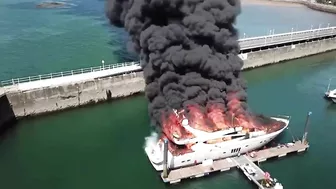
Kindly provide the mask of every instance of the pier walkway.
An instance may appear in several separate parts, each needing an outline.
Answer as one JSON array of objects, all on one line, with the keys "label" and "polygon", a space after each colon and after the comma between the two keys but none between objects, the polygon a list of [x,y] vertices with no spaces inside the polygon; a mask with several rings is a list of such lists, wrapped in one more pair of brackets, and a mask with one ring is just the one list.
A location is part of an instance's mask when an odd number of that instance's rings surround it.
[{"label": "pier walkway", "polygon": [[140,71],[141,69],[139,62],[128,62],[126,63],[113,64],[109,65],[96,67],[86,68],[81,69],[55,73],[39,75],[13,79],[1,82],[1,86],[5,86],[1,89],[0,87],[0,93],[6,91],[16,90],[23,91],[30,90],[47,87],[56,86],[90,80],[117,75],[125,73]]},{"label": "pier walkway", "polygon": [[[221,172],[227,171],[234,167],[236,167],[241,163],[245,163],[241,157],[243,157],[249,160],[249,162],[261,162],[265,161],[270,158],[287,156],[286,155],[293,152],[302,152],[306,151],[310,146],[306,143],[301,143],[301,141],[297,141],[289,145],[284,145],[270,148],[261,150],[255,152],[256,156],[253,158],[249,156],[245,155],[238,157],[234,157],[223,159],[213,161],[212,166],[205,166],[201,164],[194,165],[177,169],[170,170],[167,178],[164,178],[162,174],[161,175],[162,180],[166,183],[175,183],[179,182],[183,179],[194,178],[202,177],[211,173],[220,171]],[[259,176],[254,178],[259,180]],[[260,174],[260,169],[259,172]]]},{"label": "pier walkway", "polygon": [[243,155],[235,158],[234,159],[238,168],[240,169],[249,180],[253,182],[257,185],[259,189],[264,189],[268,188],[271,189],[275,189],[282,188],[280,183],[276,183],[275,184],[274,179],[270,178],[269,174],[264,172],[261,168],[254,163],[247,155]]},{"label": "pier walkway", "polygon": [[307,30],[291,32],[278,34],[273,34],[264,36],[254,37],[239,39],[239,43],[241,50],[246,50],[256,48],[260,48],[270,46],[279,45],[289,43],[293,43],[301,41],[307,41],[320,38],[336,36],[336,27],[327,27],[325,28],[311,29]]},{"label": "pier walkway", "polygon": [[[79,82],[126,73],[141,71],[142,69],[139,62],[129,62],[127,63],[122,63],[98,66],[99,67],[84,68],[75,70],[53,73],[39,75],[20,78],[15,78],[3,81],[0,82],[0,87],[3,87],[0,92],[15,90],[23,91],[52,86],[58,86],[66,84]],[[329,27],[324,28],[312,29],[300,31],[293,31],[288,33],[274,34],[275,33],[269,35],[263,36],[243,38],[238,40],[240,45],[241,51],[269,47],[273,47],[277,45],[292,44],[299,42],[336,36],[336,27]]]}]

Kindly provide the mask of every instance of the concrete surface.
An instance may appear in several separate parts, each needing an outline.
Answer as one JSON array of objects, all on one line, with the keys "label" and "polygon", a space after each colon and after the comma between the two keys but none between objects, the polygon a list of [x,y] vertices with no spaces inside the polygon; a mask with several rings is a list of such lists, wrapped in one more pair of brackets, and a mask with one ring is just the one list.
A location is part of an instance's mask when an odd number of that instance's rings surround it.
[{"label": "concrete surface", "polygon": [[[145,83],[143,78],[143,74],[140,70],[140,72],[91,80],[57,86],[43,87],[26,91],[15,90],[7,91],[7,96],[13,108],[15,115],[19,117],[34,115],[51,112],[98,102],[120,97],[124,97],[144,91]],[[322,40],[281,47],[242,54],[240,56],[245,62],[243,69],[252,68],[276,63],[287,60],[303,57],[336,49],[336,38]]]},{"label": "concrete surface", "polygon": [[14,92],[12,91],[7,93],[8,98],[9,98],[16,116],[21,117],[31,115],[38,115],[38,114],[51,112],[79,106],[120,97],[124,97],[132,95],[132,94],[142,92],[144,89],[145,85],[142,72],[133,73],[88,81],[67,85],[55,87],[47,87],[23,92],[19,91]]}]

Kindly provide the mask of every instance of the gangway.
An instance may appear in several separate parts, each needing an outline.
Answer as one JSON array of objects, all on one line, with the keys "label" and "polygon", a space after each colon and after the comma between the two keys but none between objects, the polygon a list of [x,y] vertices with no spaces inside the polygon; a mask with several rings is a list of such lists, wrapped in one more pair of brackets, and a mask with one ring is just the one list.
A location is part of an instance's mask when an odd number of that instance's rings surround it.
[{"label": "gangway", "polygon": [[233,159],[237,166],[244,174],[249,180],[253,182],[257,185],[259,189],[283,189],[283,186],[276,179],[272,179],[269,173],[265,172],[251,160],[250,159],[247,155],[243,155]]}]

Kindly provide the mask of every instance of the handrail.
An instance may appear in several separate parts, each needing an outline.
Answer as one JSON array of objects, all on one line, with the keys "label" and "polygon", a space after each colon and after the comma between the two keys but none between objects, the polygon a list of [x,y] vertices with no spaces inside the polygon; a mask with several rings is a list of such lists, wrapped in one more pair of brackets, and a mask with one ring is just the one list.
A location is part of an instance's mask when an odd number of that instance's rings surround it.
[{"label": "handrail", "polygon": [[277,34],[273,34],[265,36],[252,37],[240,39],[238,40],[240,45],[240,49],[243,50],[253,48],[257,48],[262,47],[279,44],[295,42],[297,41],[314,39],[324,37],[332,36],[336,35],[336,27],[331,27],[327,26],[329,27],[323,28],[314,29],[299,31],[295,31],[285,33]]},{"label": "handrail", "polygon": [[[238,40],[241,50],[253,48],[258,48],[266,46],[279,44],[293,42],[301,40],[306,40],[318,38],[323,37],[336,35],[336,27],[329,27],[324,28],[312,29],[308,30],[287,32],[288,33],[275,34],[264,36],[245,38]],[[59,72],[39,75],[19,78],[14,78],[9,80],[1,81],[0,86],[8,86],[23,83],[56,78],[74,75],[107,70],[130,66],[140,66],[140,62],[129,62],[114,64],[104,65],[104,61],[102,66],[92,67],[73,70],[63,72]]]},{"label": "handrail", "polygon": [[38,75],[25,77],[19,78],[15,78],[8,80],[1,81],[1,86],[8,86],[23,83],[37,81],[41,80],[57,78],[62,77],[75,75],[100,71],[109,70],[123,67],[132,66],[140,66],[140,62],[124,62],[126,63],[121,63],[105,65],[93,67],[84,68],[67,71],[45,74]]},{"label": "handrail", "polygon": [[318,31],[330,29],[336,29],[336,26],[331,27],[329,26],[325,28],[310,29],[308,30],[295,31],[283,33],[276,34],[272,34],[264,36],[259,36],[244,38],[238,40],[239,42],[241,41],[253,39],[260,39],[265,37],[280,36],[291,34],[298,34],[306,32]]}]

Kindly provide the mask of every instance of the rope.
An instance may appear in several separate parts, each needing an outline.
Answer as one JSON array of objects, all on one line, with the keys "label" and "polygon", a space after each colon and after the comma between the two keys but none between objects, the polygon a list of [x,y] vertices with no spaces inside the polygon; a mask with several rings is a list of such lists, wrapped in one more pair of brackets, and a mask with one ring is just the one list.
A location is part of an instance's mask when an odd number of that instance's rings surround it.
[{"label": "rope", "polygon": [[291,127],[287,127],[290,132],[291,136],[292,136],[293,142],[298,141],[299,140],[297,136],[296,139],[292,132],[290,128]]}]

